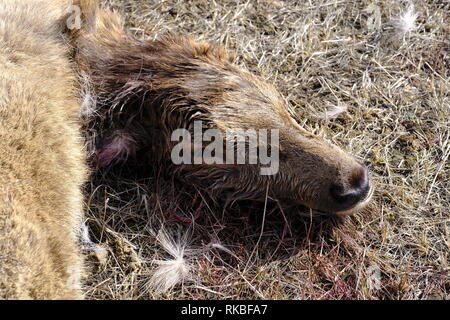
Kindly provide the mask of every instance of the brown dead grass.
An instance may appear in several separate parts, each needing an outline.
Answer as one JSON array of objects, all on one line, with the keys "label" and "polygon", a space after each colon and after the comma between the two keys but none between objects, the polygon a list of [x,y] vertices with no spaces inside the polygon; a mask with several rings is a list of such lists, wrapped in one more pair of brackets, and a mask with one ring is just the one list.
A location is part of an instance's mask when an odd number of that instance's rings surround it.
[{"label": "brown dead grass", "polygon": [[[309,130],[321,134],[364,160],[372,170],[376,186],[374,201],[368,209],[355,216],[344,219],[311,215],[306,208],[282,208],[276,204],[238,203],[226,208],[194,190],[160,177],[156,171],[146,168],[124,168],[97,174],[87,188],[89,213],[88,220],[94,242],[103,247],[90,252],[91,276],[88,281],[87,297],[94,299],[355,299],[450,299],[450,213],[449,26],[450,5],[445,1],[415,1],[417,29],[403,35],[398,33],[391,22],[408,5],[395,0],[329,1],[287,1],[275,0],[246,1],[206,0],[128,1],[110,0],[107,4],[125,13],[129,28],[140,38],[152,38],[168,30],[195,35],[199,38],[222,44],[238,53],[237,63],[261,75],[277,85],[295,110],[302,125]],[[189,277],[166,294],[158,294],[149,284],[157,265],[154,260],[170,258],[156,240],[156,232],[163,227],[172,235],[188,235],[189,245],[184,257],[192,268]],[[372,4],[377,4],[381,14],[381,25],[370,30],[367,24],[370,14],[365,10]],[[380,288],[371,287],[369,281],[379,268],[381,277]],[[346,110],[335,118],[324,117],[327,111],[337,107]]]}]

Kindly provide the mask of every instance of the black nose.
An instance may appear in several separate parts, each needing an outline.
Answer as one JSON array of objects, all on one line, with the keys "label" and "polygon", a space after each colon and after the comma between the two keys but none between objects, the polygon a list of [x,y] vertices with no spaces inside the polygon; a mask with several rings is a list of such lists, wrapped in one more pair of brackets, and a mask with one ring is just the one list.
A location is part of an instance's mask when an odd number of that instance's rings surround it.
[{"label": "black nose", "polygon": [[330,190],[330,193],[337,206],[337,211],[349,209],[367,198],[369,191],[370,193],[371,184],[368,171],[366,167],[361,166],[350,176],[347,187],[340,185],[333,185]]}]

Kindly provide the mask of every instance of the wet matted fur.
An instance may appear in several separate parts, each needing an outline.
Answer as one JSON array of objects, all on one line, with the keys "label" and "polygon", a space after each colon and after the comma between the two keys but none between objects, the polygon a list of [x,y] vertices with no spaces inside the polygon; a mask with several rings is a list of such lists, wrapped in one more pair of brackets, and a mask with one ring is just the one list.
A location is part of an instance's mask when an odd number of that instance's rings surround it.
[{"label": "wet matted fur", "polygon": [[[141,41],[128,34],[125,30],[120,16],[110,11],[98,9],[96,1],[87,1],[84,8],[85,22],[77,41],[77,59],[86,87],[90,89],[88,103],[85,109],[88,116],[92,150],[97,167],[103,167],[140,156],[139,161],[165,168],[187,183],[195,185],[211,194],[225,194],[229,200],[244,199],[263,200],[267,197],[288,203],[301,204],[322,211],[343,214],[352,213],[365,206],[373,190],[367,168],[352,156],[321,138],[306,131],[295,121],[286,102],[274,87],[259,77],[233,64],[233,55],[222,48],[205,42],[198,42],[187,36],[168,34],[155,40]],[[225,134],[230,129],[279,130],[280,147],[269,144],[269,148],[277,148],[280,156],[279,173],[271,176],[261,176],[259,165],[190,165],[172,166],[171,151],[175,144],[171,139],[172,131],[181,128],[193,130],[195,120],[202,120],[204,128],[216,128]]]}]

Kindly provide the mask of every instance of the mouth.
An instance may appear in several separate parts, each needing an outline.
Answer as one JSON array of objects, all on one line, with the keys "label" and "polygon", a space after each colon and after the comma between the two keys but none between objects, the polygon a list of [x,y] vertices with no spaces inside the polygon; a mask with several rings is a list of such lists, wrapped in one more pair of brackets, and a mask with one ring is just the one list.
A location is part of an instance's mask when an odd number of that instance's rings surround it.
[{"label": "mouth", "polygon": [[343,216],[344,215],[351,215],[357,212],[365,207],[370,201],[372,197],[374,192],[374,187],[372,183],[371,186],[367,193],[365,197],[357,203],[350,207],[344,210],[334,211],[335,214]]}]

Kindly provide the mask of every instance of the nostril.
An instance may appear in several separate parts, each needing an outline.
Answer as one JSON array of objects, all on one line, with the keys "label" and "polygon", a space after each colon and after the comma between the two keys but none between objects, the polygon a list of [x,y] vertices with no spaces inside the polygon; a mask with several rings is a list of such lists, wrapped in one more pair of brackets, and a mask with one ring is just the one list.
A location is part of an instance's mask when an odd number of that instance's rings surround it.
[{"label": "nostril", "polygon": [[330,193],[333,198],[336,202],[341,202],[342,198],[342,196],[345,192],[344,187],[340,185],[333,184],[330,189]]},{"label": "nostril", "polygon": [[357,189],[364,189],[369,183],[369,175],[368,170],[365,166],[361,166],[356,170],[354,171],[350,178],[350,184],[352,188]]},{"label": "nostril", "polygon": [[333,185],[330,189],[330,193],[335,202],[339,207],[346,208],[350,207],[365,199],[367,197],[371,187],[370,182],[369,174],[367,168],[361,166],[350,178],[348,189],[341,185]]}]

